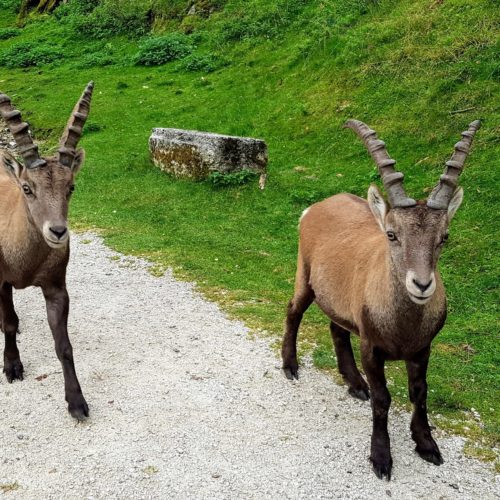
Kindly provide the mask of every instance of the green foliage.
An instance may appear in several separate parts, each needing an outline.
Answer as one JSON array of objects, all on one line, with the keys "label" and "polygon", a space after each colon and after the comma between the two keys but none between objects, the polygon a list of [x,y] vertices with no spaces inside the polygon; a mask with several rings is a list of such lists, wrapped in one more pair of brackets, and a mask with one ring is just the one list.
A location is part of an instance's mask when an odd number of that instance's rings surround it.
[{"label": "green foliage", "polygon": [[162,65],[168,62],[184,58],[191,53],[194,47],[189,37],[181,33],[172,33],[164,36],[145,39],[139,46],[139,51],[134,58],[137,65],[150,66]]},{"label": "green foliage", "polygon": [[4,66],[8,68],[14,68],[18,67],[23,68],[33,66],[39,66],[59,61],[63,58],[63,54],[59,49],[43,45],[36,45],[26,42],[21,42],[0,53],[0,66]]},{"label": "green foliage", "polygon": [[213,172],[209,175],[208,180],[213,186],[218,187],[229,187],[240,186],[245,184],[257,178],[258,174],[254,171],[247,169],[243,169],[237,172],[229,173],[223,173],[216,171]]},{"label": "green foliage", "polygon": [[134,38],[142,37],[149,31],[150,25],[148,2],[140,2],[117,0],[88,0],[81,2],[77,0],[72,0],[67,4],[62,5],[54,12],[57,18],[65,21],[72,27],[74,34],[80,37],[95,39],[101,39],[122,34]]},{"label": "green foliage", "polygon": [[210,73],[221,67],[224,63],[221,59],[216,56],[212,55],[205,55],[191,54],[185,58],[182,62],[181,67],[186,71]]},{"label": "green foliage", "polygon": [[20,29],[16,28],[0,28],[0,40],[6,40],[17,36],[22,32]]},{"label": "green foliage", "polygon": [[117,58],[111,45],[112,44],[107,44],[99,50],[90,51],[82,56],[79,60],[76,65],[77,67],[82,69],[96,67],[101,67],[108,66],[118,63]]},{"label": "green foliage", "polygon": [[19,11],[21,4],[21,0],[0,0],[0,13],[4,11],[10,12],[12,13],[16,13]]},{"label": "green foliage", "polygon": [[83,15],[88,15],[92,13],[100,3],[100,0],[69,0],[68,2],[60,4],[54,12],[54,16],[59,20],[62,20],[67,17],[71,17]]}]

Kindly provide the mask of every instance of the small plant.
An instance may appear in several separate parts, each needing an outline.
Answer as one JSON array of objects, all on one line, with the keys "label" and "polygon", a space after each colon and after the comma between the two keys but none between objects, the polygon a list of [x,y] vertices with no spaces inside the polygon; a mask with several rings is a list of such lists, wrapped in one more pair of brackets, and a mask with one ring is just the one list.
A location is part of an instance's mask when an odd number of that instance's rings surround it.
[{"label": "small plant", "polygon": [[4,40],[18,36],[21,32],[21,30],[17,28],[0,28],[0,40]]},{"label": "small plant", "polygon": [[322,200],[328,196],[323,193],[314,191],[293,191],[290,195],[291,201],[295,204],[300,206],[307,205],[307,206]]},{"label": "small plant", "polygon": [[258,175],[254,170],[244,169],[239,171],[231,173],[222,173],[217,171],[213,172],[209,175],[208,180],[213,186],[218,187],[228,187],[239,186],[245,184],[250,181],[256,179]]},{"label": "small plant", "polygon": [[56,48],[49,47],[44,45],[36,45],[25,42],[14,45],[0,53],[0,66],[4,66],[8,68],[22,67],[39,66],[46,64],[53,63],[63,58],[62,52]]},{"label": "small plant", "polygon": [[98,123],[89,121],[91,122],[87,122],[84,131],[85,134],[99,132],[102,130],[103,130],[104,126]]},{"label": "small plant", "polygon": [[161,65],[171,61],[181,59],[189,55],[194,48],[189,37],[180,33],[173,33],[168,35],[146,39],[139,47],[139,51],[135,58],[136,65],[150,66]]}]

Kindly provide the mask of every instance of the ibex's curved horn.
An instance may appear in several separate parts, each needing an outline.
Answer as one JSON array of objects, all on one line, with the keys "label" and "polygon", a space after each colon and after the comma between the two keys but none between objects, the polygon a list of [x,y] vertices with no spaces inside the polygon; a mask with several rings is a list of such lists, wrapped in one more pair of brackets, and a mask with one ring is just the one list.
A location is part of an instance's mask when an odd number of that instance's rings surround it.
[{"label": "ibex's curved horn", "polygon": [[94,86],[92,80],[86,87],[81,97],[75,106],[69,120],[65,130],[61,138],[60,145],[58,152],[58,162],[65,166],[71,167],[76,153],[76,148],[82,134],[84,125],[87,119],[90,109],[90,103]]},{"label": "ibex's curved horn", "polygon": [[440,176],[440,180],[431,193],[427,201],[427,206],[434,209],[447,209],[451,199],[456,189],[459,175],[460,175],[469,152],[473,137],[481,124],[480,120],[476,120],[469,124],[469,129],[461,133],[462,139],[454,146],[454,152],[450,160],[446,161],[446,168],[444,174]]},{"label": "ibex's curved horn", "polygon": [[6,95],[0,93],[0,114],[6,122],[11,132],[18,147],[26,168],[38,168],[46,165],[46,161],[40,158],[37,145],[35,145],[29,133],[29,127],[28,123],[22,121],[21,113],[12,106],[10,98]]},{"label": "ibex's curved horn", "polygon": [[403,181],[404,175],[400,172],[395,171],[393,167],[396,161],[390,158],[385,146],[385,143],[377,138],[376,132],[360,121],[356,120],[349,120],[345,123],[344,128],[351,128],[363,141],[378,168],[387,194],[390,206],[394,208],[401,207],[401,208],[415,206],[417,201],[407,197],[403,187]]}]

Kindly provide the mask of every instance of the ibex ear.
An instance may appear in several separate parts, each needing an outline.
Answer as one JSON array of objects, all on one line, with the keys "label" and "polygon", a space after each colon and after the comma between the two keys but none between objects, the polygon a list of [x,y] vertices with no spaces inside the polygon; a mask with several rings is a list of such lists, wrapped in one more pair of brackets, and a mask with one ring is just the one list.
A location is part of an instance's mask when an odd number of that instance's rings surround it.
[{"label": "ibex ear", "polygon": [[460,186],[455,192],[448,206],[448,220],[451,221],[461,204],[463,200],[463,190]]},{"label": "ibex ear", "polygon": [[367,200],[372,213],[384,233],[385,231],[385,217],[387,213],[387,205],[380,191],[376,185],[371,185],[368,191]]},{"label": "ibex ear", "polygon": [[76,152],[71,168],[74,174],[76,175],[79,171],[84,162],[85,158],[85,153],[84,149],[78,149]]},{"label": "ibex ear", "polygon": [[16,177],[20,176],[23,169],[23,166],[19,163],[7,152],[4,151],[0,153],[0,163],[4,169],[5,169],[12,175]]}]

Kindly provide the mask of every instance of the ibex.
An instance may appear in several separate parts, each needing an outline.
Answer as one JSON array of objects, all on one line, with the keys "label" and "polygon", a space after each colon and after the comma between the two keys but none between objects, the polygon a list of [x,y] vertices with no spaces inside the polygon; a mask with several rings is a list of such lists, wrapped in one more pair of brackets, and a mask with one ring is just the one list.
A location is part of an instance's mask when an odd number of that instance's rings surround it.
[{"label": "ibex", "polygon": [[31,286],[41,287],[46,303],[48,321],[54,338],[56,353],[62,365],[65,385],[65,395],[69,411],[74,418],[81,420],[88,416],[89,411],[76,375],[72,349],[68,336],[67,325],[69,302],[65,279],[69,253],[69,233],[67,223],[68,206],[74,187],[75,176],[84,162],[85,152],[76,148],[89,112],[93,86],[90,81],[75,107],[62,137],[58,151],[54,157],[41,158],[29,132],[29,125],[22,121],[20,112],[12,107],[10,99],[6,94],[0,94],[0,113],[13,135],[23,161],[23,165],[5,152],[0,152],[0,309],[1,327],[5,335],[4,372],[8,381],[23,380],[23,367],[16,342],[19,321],[12,301],[12,288],[21,289]]},{"label": "ibex", "polygon": [[[463,198],[463,189],[456,186],[474,135],[480,125],[480,121],[473,121],[455,146],[452,158],[446,162],[445,173],[426,201],[416,201],[406,196],[403,187],[403,174],[394,170],[395,161],[388,155],[385,145],[368,126],[358,120],[349,120],[344,126],[352,129],[363,141],[377,166],[388,197],[388,206],[377,187],[371,185],[366,200],[350,194],[335,195],[306,209],[301,218],[298,259],[294,296],[289,303],[282,349],[283,368],[288,379],[298,378],[298,365],[296,351],[297,332],[304,312],[314,300],[331,321],[330,327],[337,358],[338,368],[352,396],[365,400],[369,399],[371,392],[373,426],[370,457],[376,476],[390,480],[392,461],[387,423],[391,397],[387,389],[384,368],[385,360],[404,360],[407,368],[410,399],[414,406],[411,424],[412,437],[416,444],[416,450],[423,459],[438,465],[444,462],[429,427],[426,407],[427,389],[426,374],[432,341],[444,324],[447,312],[445,290],[436,266],[443,246],[448,238],[448,227]],[[359,335],[362,365],[368,381],[368,386],[356,366],[350,340],[350,332]]]}]

